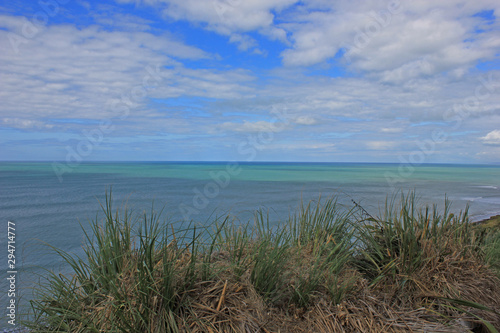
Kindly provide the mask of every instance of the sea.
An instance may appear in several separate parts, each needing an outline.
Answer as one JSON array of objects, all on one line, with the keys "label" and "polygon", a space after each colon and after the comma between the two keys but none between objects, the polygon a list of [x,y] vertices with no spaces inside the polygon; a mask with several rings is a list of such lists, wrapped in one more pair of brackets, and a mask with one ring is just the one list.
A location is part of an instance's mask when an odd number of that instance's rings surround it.
[{"label": "sea", "polygon": [[[22,318],[29,309],[29,302],[33,297],[33,286],[50,271],[68,273],[68,269],[52,247],[81,256],[85,230],[93,219],[102,219],[102,205],[111,192],[114,209],[127,209],[138,216],[145,212],[162,211],[161,220],[177,228],[187,223],[207,225],[216,219],[230,215],[239,223],[251,222],[256,211],[261,210],[267,214],[271,223],[278,225],[287,219],[302,202],[335,196],[343,209],[350,209],[357,204],[372,215],[379,215],[388,199],[413,190],[422,205],[437,205],[442,209],[446,197],[452,204],[452,211],[459,212],[468,206],[471,220],[476,221],[500,214],[500,165],[471,165],[335,163],[151,162],[88,163],[12,162],[0,162],[0,249],[1,265],[0,293],[1,307],[0,330],[16,329],[9,322],[9,301],[15,299],[17,320]],[[9,253],[15,256],[15,265],[8,261]],[[7,279],[15,274],[15,283]],[[15,297],[8,293],[14,287]],[[12,245],[8,253],[8,244]]]}]

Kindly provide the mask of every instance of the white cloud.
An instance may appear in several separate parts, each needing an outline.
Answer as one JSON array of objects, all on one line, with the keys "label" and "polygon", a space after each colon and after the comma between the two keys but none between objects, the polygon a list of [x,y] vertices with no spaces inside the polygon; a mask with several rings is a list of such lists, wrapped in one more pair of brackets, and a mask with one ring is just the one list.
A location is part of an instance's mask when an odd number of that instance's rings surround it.
[{"label": "white cloud", "polygon": [[283,10],[289,7],[299,0],[255,0],[251,1],[239,0],[209,0],[205,1],[193,0],[115,0],[120,3],[129,3],[144,4],[160,8],[164,16],[169,19],[180,20],[186,20],[193,23],[200,24],[207,29],[229,37],[229,42],[237,44],[238,49],[242,51],[251,51],[255,54],[267,55],[266,50],[261,49],[257,40],[245,33],[257,31],[271,40],[278,40],[288,44],[287,32],[276,25],[275,18]]},{"label": "white cloud", "polygon": [[[493,59],[500,50],[500,38],[497,33],[500,26],[499,20],[485,24],[476,13],[489,10],[500,11],[500,6],[496,0],[471,1],[459,0],[433,1],[427,0],[415,2],[397,1],[367,1],[361,2],[308,0],[299,3],[295,0],[217,0],[209,1],[187,0],[144,0],[144,4],[158,7],[168,19],[191,21],[208,29],[229,37],[230,42],[237,43],[239,50],[253,50],[257,53],[265,52],[259,48],[257,40],[245,33],[258,32],[269,39],[282,41],[288,47],[282,53],[283,64],[294,66],[308,66],[322,63],[332,58],[343,49],[347,51],[342,60],[354,71],[361,71],[374,75],[386,82],[398,82],[445,72],[449,72],[456,78],[462,77],[475,62]],[[142,3],[138,0],[117,0],[123,2]]]},{"label": "white cloud", "polygon": [[214,56],[197,48],[185,44],[169,34],[157,35],[146,32],[107,31],[95,25],[80,29],[70,25],[52,25],[39,30],[36,36],[18,45],[18,52],[10,45],[9,36],[22,36],[22,28],[25,21],[23,17],[1,16],[0,26],[8,30],[0,30],[0,44],[5,46],[0,55],[0,71],[2,78],[0,85],[0,98],[2,102],[0,117],[5,117],[4,126],[19,128],[35,127],[49,129],[49,125],[42,126],[41,122],[50,124],[51,119],[99,119],[116,117],[117,111],[113,111],[111,106],[120,103],[130,108],[130,117],[151,117],[159,112],[146,109],[150,98],[163,99],[182,96],[195,96],[215,98],[232,98],[252,95],[251,89],[243,85],[255,78],[246,70],[214,70],[186,68],[181,62],[185,60],[210,59]]},{"label": "white cloud", "polygon": [[53,125],[47,124],[45,122],[41,121],[28,119],[14,118],[4,118],[3,117],[2,122],[5,127],[10,127],[20,129],[50,129],[54,127]]},{"label": "white cloud", "polygon": [[490,132],[485,136],[480,138],[483,142],[484,144],[489,145],[493,145],[495,146],[500,145],[500,130],[494,130]]},{"label": "white cloud", "polygon": [[368,141],[367,143],[366,141],[366,145],[369,149],[378,150],[387,150],[392,149],[397,146],[396,142],[390,141]]},{"label": "white cloud", "polygon": [[234,43],[238,45],[238,49],[242,51],[246,51],[250,49],[255,49],[258,45],[257,41],[254,39],[246,35],[238,34],[232,34],[229,39],[229,43]]},{"label": "white cloud", "polygon": [[[286,107],[289,122],[266,149],[309,149],[331,151],[334,142],[336,153],[343,153],[347,161],[352,154],[383,159],[394,157],[394,149],[418,149],[417,143],[430,139],[436,129],[450,134],[447,141],[438,145],[435,156],[444,160],[464,152],[475,152],[479,141],[487,154],[499,145],[498,130],[493,131],[492,124],[500,123],[499,71],[474,68],[479,60],[494,59],[500,50],[499,19],[487,25],[473,13],[494,8],[499,13],[500,5],[492,1],[435,1],[401,2],[403,9],[392,16],[387,26],[378,31],[347,57],[331,61],[341,47],[361,42],[362,32],[378,21],[371,15],[387,8],[387,2],[366,1],[357,3],[314,0],[297,3],[293,1],[193,0],[148,0],[135,2],[155,6],[167,21],[184,20],[191,22],[189,34],[203,28],[221,34],[244,51],[266,53],[260,44],[262,36],[278,43],[274,47],[285,49],[282,54],[283,68],[274,59],[261,65],[245,59],[241,66],[250,63],[255,72],[237,66],[237,62],[219,61],[226,56],[235,56],[229,52],[219,57],[189,45],[168,32],[159,34],[158,25],[148,26],[151,22],[128,15],[94,16],[97,25],[83,26],[50,24],[40,29],[35,37],[20,44],[17,55],[10,46],[8,32],[22,33],[23,18],[6,15],[0,16],[0,45],[6,46],[0,54],[0,122],[6,128],[35,129],[33,133],[66,130],[75,131],[112,115],[108,105],[129,98],[132,92],[141,93],[148,66],[157,67],[161,82],[148,81],[147,96],[133,101],[130,116],[126,120],[114,119],[116,143],[133,141],[132,135],[184,135],[185,152],[196,145],[222,147],[229,144],[227,138],[275,130],[275,124],[267,120],[274,106]],[[462,117],[457,130],[453,119],[444,117],[468,98],[474,98],[479,86],[482,96],[476,109]],[[340,66],[345,65],[354,75],[328,77],[331,63]],[[479,80],[492,74],[492,88],[484,88]],[[479,140],[476,133],[492,131]],[[311,72],[301,66],[310,66],[316,71]],[[423,123],[427,126],[411,126]]]},{"label": "white cloud", "polygon": [[[151,25],[153,21],[145,19],[129,14],[123,14],[115,13],[111,14],[107,11],[103,11],[95,14],[93,16],[95,20],[99,25],[104,26],[110,27],[114,30],[131,31],[129,32],[146,31],[151,30]],[[90,7],[84,6],[90,11]]]},{"label": "white cloud", "polygon": [[[213,30],[225,35],[230,35],[236,32],[245,32],[263,29],[275,30],[272,27],[274,22],[275,12],[278,12],[298,1],[296,0],[255,0],[251,1],[239,0],[212,0],[208,1],[190,0],[145,0],[144,3],[150,5],[162,8],[164,16],[178,20],[185,20],[207,24],[209,29]],[[139,3],[142,1],[132,0],[117,0],[121,3]],[[279,32],[275,32],[276,36],[281,34]]]},{"label": "white cloud", "polygon": [[404,129],[402,128],[382,128],[381,127],[380,132],[385,133],[387,133],[394,134],[403,132]]},{"label": "white cloud", "polygon": [[307,116],[299,116],[294,120],[296,124],[301,125],[314,125],[318,123],[318,122],[315,118]]},{"label": "white cloud", "polygon": [[305,2],[303,13],[297,13],[286,26],[292,34],[293,46],[282,53],[284,64],[306,66],[320,63],[335,56],[343,47],[349,51],[343,58],[352,69],[379,74],[385,81],[400,82],[406,79],[424,76],[473,66],[477,60],[493,59],[499,51],[498,22],[491,26],[484,27],[484,32],[477,34],[477,29],[482,23],[481,18],[473,15],[484,10],[500,10],[500,5],[494,1],[485,1],[469,2],[459,0],[455,1],[438,1],[400,2],[400,7],[393,11],[387,6],[392,2],[324,2],[315,9],[316,2]]},{"label": "white cloud", "polygon": [[238,123],[226,122],[219,125],[216,127],[220,130],[238,132],[246,132],[250,133],[257,132],[277,132],[281,131],[287,127],[287,123],[281,122],[277,122],[259,121],[253,122],[245,121],[242,123]]},{"label": "white cloud", "polygon": [[331,143],[311,142],[289,142],[285,143],[270,143],[262,146],[261,150],[278,150],[283,151],[304,150],[308,151],[311,150],[320,150],[324,152],[331,152],[335,150],[335,144]]}]

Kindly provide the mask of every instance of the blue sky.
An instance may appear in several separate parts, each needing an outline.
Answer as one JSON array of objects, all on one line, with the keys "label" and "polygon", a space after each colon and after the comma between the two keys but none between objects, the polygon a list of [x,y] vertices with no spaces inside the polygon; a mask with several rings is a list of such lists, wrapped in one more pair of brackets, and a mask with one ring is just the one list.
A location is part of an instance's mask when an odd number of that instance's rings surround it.
[{"label": "blue sky", "polygon": [[500,163],[500,29],[498,1],[424,1],[236,0],[136,0],[80,1],[76,0],[4,1],[0,5],[0,160],[37,160],[76,163],[87,161],[177,161],[260,161],[438,163]]}]

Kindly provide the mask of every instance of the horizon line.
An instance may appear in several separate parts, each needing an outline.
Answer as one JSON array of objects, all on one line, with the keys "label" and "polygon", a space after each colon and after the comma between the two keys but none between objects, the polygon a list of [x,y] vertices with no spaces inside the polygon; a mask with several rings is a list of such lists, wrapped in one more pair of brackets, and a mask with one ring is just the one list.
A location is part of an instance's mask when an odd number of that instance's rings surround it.
[{"label": "horizon line", "polygon": [[[434,162],[412,163],[395,162],[351,161],[249,161],[227,160],[90,160],[77,163],[79,164],[102,163],[183,163],[214,163],[218,164],[227,163],[250,164],[328,164],[369,164],[392,165],[397,165],[399,164],[404,165],[409,164],[415,167],[427,165],[465,165],[488,166],[500,166],[500,162],[481,163],[451,162]],[[0,160],[0,163],[68,163],[64,160]]]}]

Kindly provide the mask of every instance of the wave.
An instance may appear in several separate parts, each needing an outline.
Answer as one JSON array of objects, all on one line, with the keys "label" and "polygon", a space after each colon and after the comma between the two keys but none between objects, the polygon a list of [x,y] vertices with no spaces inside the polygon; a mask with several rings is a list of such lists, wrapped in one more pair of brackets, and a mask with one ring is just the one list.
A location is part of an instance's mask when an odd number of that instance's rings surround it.
[{"label": "wave", "polygon": [[477,188],[490,189],[498,190],[499,188],[498,186],[490,185],[472,185],[471,187]]}]

